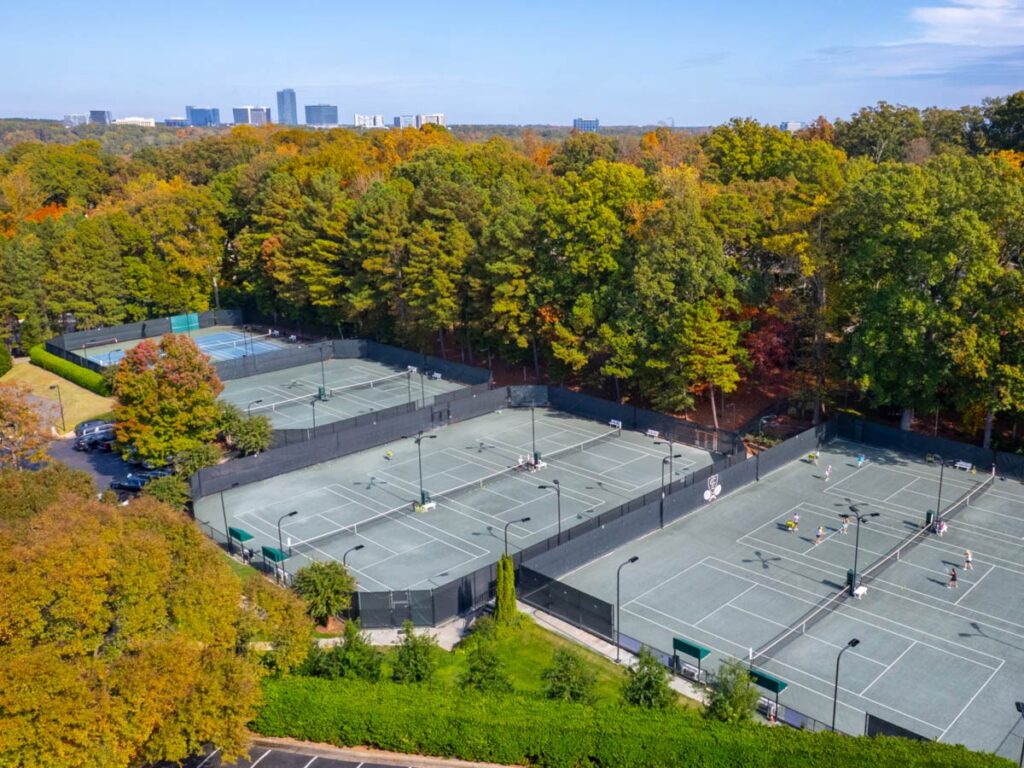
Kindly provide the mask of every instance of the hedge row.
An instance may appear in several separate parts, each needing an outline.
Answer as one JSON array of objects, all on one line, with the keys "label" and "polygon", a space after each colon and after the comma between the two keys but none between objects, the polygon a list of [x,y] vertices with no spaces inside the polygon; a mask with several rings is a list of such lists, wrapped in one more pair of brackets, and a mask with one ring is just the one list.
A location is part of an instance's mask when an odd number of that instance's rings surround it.
[{"label": "hedge row", "polygon": [[251,727],[261,735],[287,737],[346,746],[361,745],[402,752],[489,762],[557,768],[677,768],[681,766],[767,768],[815,766],[834,768],[882,768],[886,766],[944,768],[1010,768],[1012,762],[993,755],[971,752],[960,746],[886,738],[854,738],[826,733],[812,734],[783,727],[733,726],[709,721],[692,712],[676,709],[660,712],[608,706],[594,707],[514,695],[481,695],[462,690],[455,696],[451,688],[296,677],[266,680],[264,706]]},{"label": "hedge row", "polygon": [[31,348],[29,354],[32,363],[90,391],[103,396],[107,396],[111,394],[107,383],[101,374],[95,372],[77,365],[46,351],[41,344]]}]

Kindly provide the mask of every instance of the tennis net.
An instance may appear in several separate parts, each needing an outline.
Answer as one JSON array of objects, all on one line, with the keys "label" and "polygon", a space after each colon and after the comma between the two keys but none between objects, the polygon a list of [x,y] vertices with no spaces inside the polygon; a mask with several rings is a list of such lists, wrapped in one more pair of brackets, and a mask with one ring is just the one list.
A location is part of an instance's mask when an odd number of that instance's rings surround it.
[{"label": "tennis net", "polygon": [[248,413],[255,413],[274,412],[293,405],[300,404],[308,404],[313,400],[317,399],[316,393],[307,393],[295,397],[273,402],[266,402],[254,405],[247,409]]},{"label": "tennis net", "polygon": [[409,379],[410,372],[401,372],[376,379],[328,388],[328,396],[333,396],[356,390],[379,388],[387,384]]},{"label": "tennis net", "polygon": [[[355,535],[379,524],[407,516],[415,511],[414,501],[386,511],[352,524],[341,526],[292,545],[291,551],[306,555],[316,547],[336,538],[348,535]],[[511,466],[464,484],[431,495],[433,501],[448,500],[473,490],[480,489],[499,479],[525,470],[525,467]],[[559,449],[547,457],[551,460],[584,450],[621,435],[621,429],[617,428],[608,432],[574,445]]]},{"label": "tennis net", "polygon": [[[901,559],[906,552],[921,543],[931,531],[927,526],[923,526],[902,541],[869,566],[862,571],[860,578],[861,583],[869,583],[883,571]],[[995,477],[992,475],[976,486],[967,491],[942,512],[940,519],[947,520],[955,518],[962,510],[970,506],[972,502],[987,491],[994,484]]]},{"label": "tennis net", "polygon": [[[751,659],[751,666],[761,663],[779,652],[797,637],[806,633],[808,629],[840,606],[848,596],[848,588],[845,587],[827,596],[792,624],[759,649]],[[926,525],[922,525],[860,573],[858,579],[860,584],[869,583],[886,569],[900,560],[908,551],[921,543],[929,535],[930,530]],[[952,519],[990,488],[996,478],[992,475],[980,484],[969,490],[950,505],[941,515],[942,519]]]},{"label": "tennis net", "polygon": [[196,342],[203,353],[210,355],[217,353],[219,351],[242,349],[247,348],[254,344],[270,338],[270,333],[260,335],[251,335],[240,338],[236,338],[224,341],[207,344],[203,344],[201,339]]}]

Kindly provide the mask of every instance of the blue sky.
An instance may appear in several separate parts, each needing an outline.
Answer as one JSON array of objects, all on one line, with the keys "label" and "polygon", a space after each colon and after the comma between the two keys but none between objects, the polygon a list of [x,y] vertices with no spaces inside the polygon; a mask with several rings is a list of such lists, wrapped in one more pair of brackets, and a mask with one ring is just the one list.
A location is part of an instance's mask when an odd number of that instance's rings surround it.
[{"label": "blue sky", "polygon": [[451,123],[570,123],[574,116],[598,116],[604,124],[712,125],[739,115],[772,122],[842,116],[880,100],[922,106],[959,106],[1024,88],[1024,0],[830,0],[573,2],[521,0],[503,3],[393,0],[389,2],[185,0],[162,3],[7,0],[5,4],[3,45],[0,49],[0,116],[52,117],[103,108],[119,116],[178,116],[187,104],[219,106],[224,116],[235,105],[276,105],[275,91],[295,87],[299,104],[336,103],[345,123],[353,112],[393,114],[442,111]]}]

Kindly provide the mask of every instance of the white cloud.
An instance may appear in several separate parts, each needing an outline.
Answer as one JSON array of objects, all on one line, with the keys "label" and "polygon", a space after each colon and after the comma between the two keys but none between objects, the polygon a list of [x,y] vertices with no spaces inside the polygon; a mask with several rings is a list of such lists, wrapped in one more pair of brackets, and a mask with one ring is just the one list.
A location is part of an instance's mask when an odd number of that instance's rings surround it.
[{"label": "white cloud", "polygon": [[990,46],[1024,46],[1024,0],[952,0],[952,2],[939,6],[923,6],[912,9],[911,18],[922,26],[918,42],[956,45]]}]

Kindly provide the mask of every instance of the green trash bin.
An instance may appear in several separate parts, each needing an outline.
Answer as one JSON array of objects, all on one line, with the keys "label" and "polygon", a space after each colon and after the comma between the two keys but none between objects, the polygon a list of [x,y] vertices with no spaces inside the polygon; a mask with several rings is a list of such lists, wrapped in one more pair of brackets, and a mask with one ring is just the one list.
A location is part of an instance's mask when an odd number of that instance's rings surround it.
[{"label": "green trash bin", "polygon": [[935,511],[929,510],[926,512],[926,516],[925,527],[927,528],[931,528],[934,518]]},{"label": "green trash bin", "polygon": [[851,591],[856,588],[856,577],[857,575],[854,570],[850,569],[847,572],[847,578],[846,582]]}]

